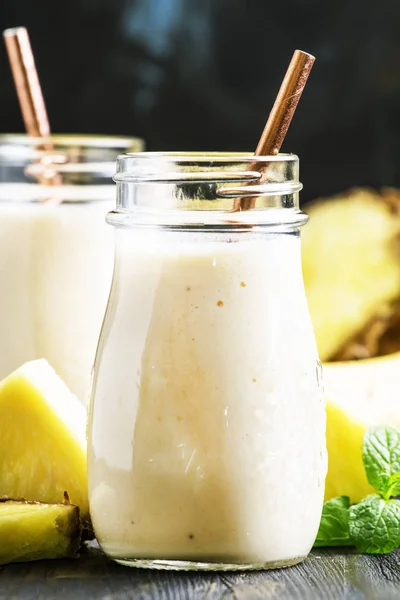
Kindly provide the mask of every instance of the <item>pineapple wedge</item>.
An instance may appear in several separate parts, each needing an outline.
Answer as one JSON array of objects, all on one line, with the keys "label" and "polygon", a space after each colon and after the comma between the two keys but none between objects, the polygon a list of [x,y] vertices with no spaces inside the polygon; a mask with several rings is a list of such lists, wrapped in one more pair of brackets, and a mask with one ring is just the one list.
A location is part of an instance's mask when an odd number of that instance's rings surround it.
[{"label": "pineapple wedge", "polygon": [[24,501],[1,500],[0,505],[0,565],[15,562],[23,562],[44,559],[51,559],[75,556],[81,544],[81,524],[78,507],[67,504],[52,504],[32,503]]},{"label": "pineapple wedge", "polygon": [[400,255],[398,245],[398,237],[400,233],[400,218],[392,213],[389,205],[377,194],[361,188],[328,200],[318,201],[306,208],[311,222],[304,228],[302,245],[303,251],[303,271],[308,302],[317,340],[321,361],[328,361],[373,318],[390,314],[390,304],[400,296]]},{"label": "pineapple wedge", "polygon": [[328,470],[325,488],[325,500],[341,495],[348,495],[353,503],[374,492],[367,480],[361,456],[362,440],[367,428],[374,425],[385,425],[400,429],[400,405],[399,401],[400,379],[400,352],[392,355],[363,360],[323,364],[323,375],[326,398],[327,426]]},{"label": "pineapple wedge", "polygon": [[82,521],[89,519],[86,455],[86,411],[76,396],[71,393],[46,360],[42,359],[26,363],[0,382],[0,494],[13,498],[21,497],[27,500],[57,504],[66,489],[72,503],[80,508]]}]

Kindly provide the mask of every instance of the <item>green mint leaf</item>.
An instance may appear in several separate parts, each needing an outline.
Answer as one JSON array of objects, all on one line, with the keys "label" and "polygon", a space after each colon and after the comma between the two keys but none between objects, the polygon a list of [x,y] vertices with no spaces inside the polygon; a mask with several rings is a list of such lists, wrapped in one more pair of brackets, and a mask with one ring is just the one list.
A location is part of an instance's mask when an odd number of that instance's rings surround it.
[{"label": "green mint leaf", "polygon": [[349,514],[350,500],[348,496],[340,496],[327,501],[323,506],[321,520],[317,536],[313,547],[334,546],[342,546],[350,544],[349,533]]},{"label": "green mint leaf", "polygon": [[377,495],[370,495],[363,500],[356,504],[351,506],[349,512],[349,530],[351,542],[362,552],[373,554],[389,553],[400,545],[400,501],[396,500],[385,500]]},{"label": "green mint leaf", "polygon": [[388,489],[385,495],[386,499],[387,499],[394,496],[399,496],[400,494],[400,473],[396,473],[390,477],[388,484]]},{"label": "green mint leaf", "polygon": [[392,478],[400,472],[400,432],[392,427],[378,427],[372,427],[367,430],[363,440],[362,457],[368,481],[373,487],[387,499],[392,495],[396,495],[400,489],[400,484]]}]

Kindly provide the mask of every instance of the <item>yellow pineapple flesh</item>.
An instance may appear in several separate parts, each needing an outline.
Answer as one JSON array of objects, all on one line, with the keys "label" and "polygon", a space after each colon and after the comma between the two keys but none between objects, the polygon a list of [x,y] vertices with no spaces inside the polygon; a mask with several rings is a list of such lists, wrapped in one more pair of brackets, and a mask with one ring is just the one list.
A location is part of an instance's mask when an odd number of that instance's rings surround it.
[{"label": "yellow pineapple flesh", "polygon": [[57,503],[66,489],[73,504],[80,507],[82,520],[86,521],[89,517],[86,458],[86,410],[44,359],[27,363],[15,371],[0,383],[0,494],[13,498],[23,498],[27,500],[49,503]]},{"label": "yellow pineapple flesh", "polygon": [[391,303],[400,296],[400,256],[398,245],[400,230],[400,218],[393,213],[389,205],[376,193],[362,189],[330,199],[318,201],[306,208],[311,220],[303,231],[303,270],[307,296],[321,360],[329,361],[370,321],[377,316],[384,317],[390,314]]},{"label": "yellow pineapple flesh", "polygon": [[361,452],[363,437],[367,428],[371,426],[382,425],[400,428],[400,405],[399,400],[400,378],[400,352],[394,354],[365,360],[330,363],[323,365],[323,374],[327,405],[327,433],[328,467],[325,490],[325,500],[340,495],[348,495],[353,503],[374,492],[373,488],[368,484],[363,464]]}]

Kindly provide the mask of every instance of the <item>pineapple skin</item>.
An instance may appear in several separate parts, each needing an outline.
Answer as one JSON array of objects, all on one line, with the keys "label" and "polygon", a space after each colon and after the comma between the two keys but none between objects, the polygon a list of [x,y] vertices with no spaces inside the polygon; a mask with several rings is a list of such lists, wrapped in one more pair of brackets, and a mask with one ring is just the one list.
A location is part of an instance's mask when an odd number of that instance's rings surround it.
[{"label": "pineapple skin", "polygon": [[1,500],[0,505],[0,565],[16,562],[24,562],[38,560],[74,557],[81,544],[81,524],[78,507],[65,504],[47,504],[32,502],[9,500]]}]

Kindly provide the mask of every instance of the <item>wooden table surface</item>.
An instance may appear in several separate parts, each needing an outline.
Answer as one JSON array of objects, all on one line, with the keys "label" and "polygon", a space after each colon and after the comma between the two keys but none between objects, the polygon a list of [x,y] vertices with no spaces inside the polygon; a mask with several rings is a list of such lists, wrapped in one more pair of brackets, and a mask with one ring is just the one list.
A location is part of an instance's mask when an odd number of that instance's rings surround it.
[{"label": "wooden table surface", "polygon": [[315,550],[306,561],[296,566],[274,571],[239,573],[196,573],[141,570],[120,566],[108,560],[95,546],[82,553],[79,559],[17,564],[0,567],[0,599],[38,599],[67,600],[96,599],[174,600],[192,599],[211,600],[223,599],[248,600],[262,599],[291,600],[400,600],[400,551],[384,556],[365,556],[346,550]]}]

